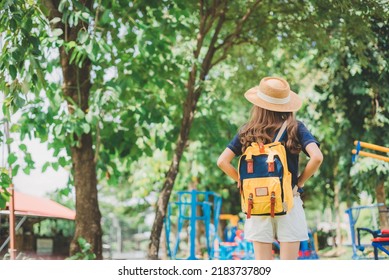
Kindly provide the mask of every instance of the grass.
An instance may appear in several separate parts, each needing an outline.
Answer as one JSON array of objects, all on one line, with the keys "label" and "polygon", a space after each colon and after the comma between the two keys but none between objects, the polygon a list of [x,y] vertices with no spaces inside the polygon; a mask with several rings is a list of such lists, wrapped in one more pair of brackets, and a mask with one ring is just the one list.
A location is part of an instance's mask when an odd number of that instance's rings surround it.
[{"label": "grass", "polygon": [[[338,248],[328,247],[322,250],[318,251],[319,258],[322,260],[352,260],[353,253],[352,248],[351,246],[344,246],[340,248]],[[368,247],[363,251],[365,252],[357,251],[358,256],[360,256],[360,259],[365,259],[374,260],[374,254],[373,249],[372,247]],[[382,259],[389,260],[389,256],[382,252],[379,253],[379,258]]]}]

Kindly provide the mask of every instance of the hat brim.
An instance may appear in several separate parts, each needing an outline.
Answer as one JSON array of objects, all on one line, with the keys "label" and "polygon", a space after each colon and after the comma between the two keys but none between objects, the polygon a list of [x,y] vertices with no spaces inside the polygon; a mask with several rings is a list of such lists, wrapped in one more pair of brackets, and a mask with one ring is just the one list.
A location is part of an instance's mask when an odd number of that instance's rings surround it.
[{"label": "hat brim", "polygon": [[259,90],[259,85],[248,90],[244,95],[247,100],[253,104],[257,106],[271,111],[282,112],[295,112],[299,110],[300,109],[302,105],[302,101],[298,95],[294,92],[290,90],[290,99],[288,103],[284,104],[274,104],[266,101],[260,98],[257,94]]}]

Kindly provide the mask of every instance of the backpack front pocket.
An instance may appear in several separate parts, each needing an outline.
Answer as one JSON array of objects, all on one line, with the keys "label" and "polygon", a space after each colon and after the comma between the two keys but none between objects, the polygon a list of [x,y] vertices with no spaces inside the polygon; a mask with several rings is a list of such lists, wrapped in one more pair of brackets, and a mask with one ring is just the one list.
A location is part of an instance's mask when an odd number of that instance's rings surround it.
[{"label": "backpack front pocket", "polygon": [[273,216],[284,212],[282,201],[281,186],[281,180],[277,177],[265,177],[263,178],[252,178],[243,180],[243,195],[242,199],[244,199],[243,207],[243,211],[247,213],[247,219],[252,215],[269,215]]}]

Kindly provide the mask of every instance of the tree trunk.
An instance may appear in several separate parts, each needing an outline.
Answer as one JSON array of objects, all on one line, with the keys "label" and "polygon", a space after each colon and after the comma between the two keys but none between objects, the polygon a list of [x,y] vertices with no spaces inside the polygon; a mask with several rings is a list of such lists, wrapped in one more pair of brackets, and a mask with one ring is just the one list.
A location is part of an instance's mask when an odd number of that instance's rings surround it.
[{"label": "tree trunk", "polygon": [[84,134],[81,138],[81,148],[71,147],[72,155],[74,181],[76,192],[76,224],[75,233],[71,244],[70,251],[71,254],[81,251],[77,241],[79,237],[81,237],[88,241],[92,246],[92,250],[95,254],[97,259],[102,259],[102,241],[101,216],[98,204],[96,169],[94,162],[94,152],[92,146],[92,139],[91,134]]},{"label": "tree trunk", "polygon": [[[91,249],[98,259],[102,259],[102,240],[101,217],[98,202],[96,167],[94,160],[94,156],[93,141],[91,133],[87,133],[79,137],[73,136],[77,142],[76,146],[71,147],[71,156],[72,160],[74,181],[76,192],[76,222],[75,233],[70,248],[71,255],[81,251],[77,239],[81,237],[91,244]],[[76,104],[85,112],[87,112],[91,86],[90,77],[91,61],[87,58],[80,69],[75,65],[70,63],[71,52],[66,52],[64,47],[60,47],[60,59],[63,76],[63,95],[70,99]],[[87,24],[83,22],[76,26],[70,27],[60,22],[55,27],[60,28],[64,31],[63,38],[66,41],[76,41],[78,33],[81,28],[88,30]],[[44,4],[50,12],[49,18],[59,17],[62,18],[62,14],[58,10],[59,0],[43,0]],[[81,0],[79,1],[92,11],[93,1],[87,0]],[[73,105],[68,102],[68,107],[70,115],[74,113]]]},{"label": "tree trunk", "polygon": [[[161,232],[168,204],[175,180],[179,170],[179,165],[186,145],[189,138],[189,133],[194,119],[194,115],[201,92],[203,83],[211,68],[226,58],[229,51],[241,34],[243,26],[252,13],[258,6],[261,0],[256,0],[246,11],[236,23],[235,28],[230,28],[231,34],[227,35],[223,38],[218,37],[222,28],[226,20],[226,15],[228,8],[228,1],[216,1],[212,2],[213,7],[207,8],[204,0],[199,2],[200,23],[196,49],[194,52],[194,60],[196,61],[192,66],[187,85],[187,96],[184,105],[183,116],[180,131],[171,165],[168,172],[157,202],[155,219],[152,227],[148,255],[148,259],[158,259],[158,254]],[[203,48],[204,40],[207,34],[211,33],[211,28],[213,33],[210,40],[206,53],[203,57],[199,71],[196,66]],[[214,61],[214,56],[217,51],[223,54]]]},{"label": "tree trunk", "polygon": [[[332,246],[336,248],[336,254],[338,254],[341,252],[342,248],[341,224],[340,217],[341,216],[340,209],[340,192],[341,184],[339,180],[334,180],[334,206],[333,211],[335,219],[336,225],[336,231],[335,235],[333,239],[334,243]],[[339,165],[337,163],[333,168],[333,178],[337,178],[338,173],[339,169]],[[338,157],[335,161],[335,162],[339,162],[339,158]]]},{"label": "tree trunk", "polygon": [[[200,90],[195,91],[188,92],[184,107],[183,117],[181,125],[180,133],[174,155],[161,192],[160,192],[156,208],[156,213],[154,222],[152,227],[148,255],[148,259],[158,259],[158,253],[161,233],[166,212],[172,189],[179,170],[179,164],[181,159],[187,142],[189,138],[189,134],[193,121],[196,108],[200,95]],[[193,84],[189,85],[189,89],[194,89],[194,79]]]},{"label": "tree trunk", "polygon": [[166,244],[167,240],[166,231],[164,228],[161,233],[161,238],[162,246],[161,244],[162,252],[162,258],[160,259],[164,260],[167,260],[168,258],[168,252]]},{"label": "tree trunk", "polygon": [[340,207],[340,189],[341,185],[340,182],[335,182],[334,187],[334,208],[336,224],[336,236],[335,240],[336,242],[337,252],[339,255],[342,249],[342,242],[341,227],[341,223],[340,216],[341,218]]},{"label": "tree trunk", "polygon": [[[184,105],[183,116],[180,128],[180,133],[177,142],[174,155],[161,192],[158,199],[155,218],[151,232],[148,256],[149,259],[158,259],[158,253],[161,233],[166,212],[170,197],[179,169],[179,165],[186,145],[189,139],[189,135],[192,125],[198,101],[200,97],[202,89],[202,84],[211,67],[211,63],[216,50],[215,49],[215,39],[211,42],[206,55],[202,63],[201,68],[200,75],[197,88],[195,87],[198,73],[196,63],[192,65],[191,71],[189,75],[187,86],[187,96]],[[201,33],[202,28],[200,26],[200,34],[197,36],[198,40],[197,50],[195,51],[194,56],[197,60],[202,46],[202,42],[205,34]],[[224,20],[224,16],[217,26],[213,37],[216,39]]]},{"label": "tree trunk", "polygon": [[383,203],[384,205],[379,207],[379,212],[380,228],[389,228],[388,214],[388,210],[385,204],[385,198],[386,200],[384,185],[384,180],[381,180],[378,184],[376,188],[376,195],[377,203]]}]

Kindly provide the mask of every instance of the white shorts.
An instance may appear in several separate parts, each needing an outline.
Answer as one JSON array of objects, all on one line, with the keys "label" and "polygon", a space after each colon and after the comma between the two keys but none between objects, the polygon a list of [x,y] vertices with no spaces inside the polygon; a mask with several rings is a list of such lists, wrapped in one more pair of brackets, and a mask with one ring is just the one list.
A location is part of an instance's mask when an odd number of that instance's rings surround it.
[{"label": "white shorts", "polygon": [[299,195],[294,196],[294,207],[285,215],[272,217],[268,216],[253,216],[249,219],[246,219],[244,227],[244,235],[246,240],[267,243],[271,243],[276,239],[280,242],[291,242],[308,240],[308,230],[302,201]]}]

